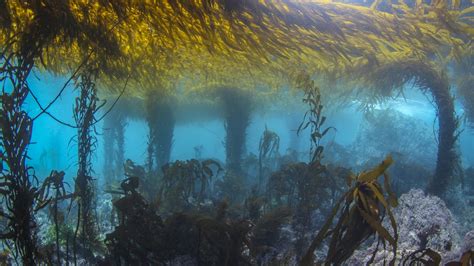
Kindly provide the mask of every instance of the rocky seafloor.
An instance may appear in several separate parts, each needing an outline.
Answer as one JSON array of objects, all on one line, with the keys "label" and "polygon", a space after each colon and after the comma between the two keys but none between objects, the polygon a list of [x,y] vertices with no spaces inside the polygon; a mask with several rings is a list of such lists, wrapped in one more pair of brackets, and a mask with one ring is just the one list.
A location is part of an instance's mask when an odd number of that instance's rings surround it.
[{"label": "rocky seafloor", "polygon": [[[443,264],[453,260],[458,260],[465,251],[474,250],[474,226],[471,222],[473,210],[472,206],[466,205],[462,208],[457,206],[456,210],[460,213],[454,214],[443,200],[438,197],[429,195],[419,189],[413,189],[399,197],[398,205],[393,211],[398,227],[398,239],[397,262],[402,262],[410,254],[417,250],[430,248],[441,255]],[[296,234],[292,226],[288,224],[281,227],[279,239],[265,257],[259,258],[257,264],[264,265],[274,265],[275,263],[289,265],[296,265],[297,260],[295,256],[294,243],[296,239]],[[114,230],[109,218],[111,214],[112,208],[112,197],[107,194],[102,194],[97,201],[97,213],[103,222],[99,225],[102,230],[99,238],[105,238],[105,234]],[[370,238],[344,263],[348,265],[365,265],[372,255],[376,245],[375,238]],[[39,231],[39,238],[42,243],[46,243],[51,240],[50,230],[52,223],[50,218],[45,214],[38,217]],[[392,250],[387,247],[386,251],[382,248],[376,253],[373,265],[383,265],[393,258]],[[167,263],[167,265],[196,265],[195,261],[189,256],[181,256]],[[316,258],[323,259],[327,250],[327,245],[319,248],[316,252]],[[315,226],[324,222],[324,218],[316,211],[313,217]],[[78,265],[90,265],[90,263],[82,260],[78,254]],[[313,235],[310,231],[306,238],[311,239]],[[386,227],[389,228],[387,219],[385,219]]]}]

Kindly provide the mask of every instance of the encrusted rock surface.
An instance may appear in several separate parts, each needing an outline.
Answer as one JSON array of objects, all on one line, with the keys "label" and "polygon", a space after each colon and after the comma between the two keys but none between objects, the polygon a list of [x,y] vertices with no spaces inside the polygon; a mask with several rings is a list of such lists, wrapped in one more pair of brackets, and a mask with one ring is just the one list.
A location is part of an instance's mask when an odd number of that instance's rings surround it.
[{"label": "encrusted rock surface", "polygon": [[[440,253],[444,259],[450,260],[457,257],[461,249],[461,241],[458,232],[458,226],[451,212],[443,201],[438,197],[425,194],[421,189],[412,189],[407,193],[402,195],[399,199],[399,206],[393,210],[398,226],[398,232],[399,236],[398,243],[397,260],[416,250],[424,248],[430,248]],[[370,257],[375,247],[375,243],[367,248],[356,251],[352,257],[347,261],[347,265],[364,265]],[[375,260],[375,264],[383,264],[384,259],[389,261],[392,256],[390,249],[386,251],[382,250],[377,253]],[[388,226],[388,218],[383,222]]]},{"label": "encrusted rock surface", "polygon": [[[466,235],[464,237],[463,243],[462,245],[461,252],[464,252],[470,250],[474,250],[474,230],[467,232]],[[474,225],[473,226],[474,228]]]},{"label": "encrusted rock surface", "polygon": [[98,217],[97,218],[100,224],[99,225],[101,234],[98,239],[105,239],[105,235],[113,231],[115,224],[113,223],[115,218],[113,211],[113,196],[109,193],[102,193],[98,195],[97,202],[97,213]]}]

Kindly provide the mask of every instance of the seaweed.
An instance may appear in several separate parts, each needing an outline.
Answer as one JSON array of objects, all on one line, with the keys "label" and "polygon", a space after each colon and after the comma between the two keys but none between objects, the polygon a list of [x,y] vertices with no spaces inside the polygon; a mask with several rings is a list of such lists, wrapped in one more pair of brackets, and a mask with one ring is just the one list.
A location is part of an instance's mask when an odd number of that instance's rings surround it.
[{"label": "seaweed", "polygon": [[474,81],[474,55],[472,52],[473,46],[469,44],[461,54],[454,64],[453,71],[454,76],[456,85],[456,91],[460,98],[462,104],[463,104],[466,117],[471,127],[474,127],[474,91],[472,85]]},{"label": "seaweed", "polygon": [[431,94],[437,110],[437,115],[439,120],[438,143],[438,149],[435,173],[427,188],[429,192],[442,197],[446,197],[445,193],[447,188],[452,185],[459,163],[459,155],[456,151],[455,146],[457,142],[459,134],[457,130],[459,126],[459,121],[456,115],[454,104],[454,99],[451,93],[448,77],[445,72],[441,71],[432,63],[414,59],[395,62],[380,66],[377,70],[368,77],[375,86],[379,92],[381,87],[390,93],[396,88],[402,88],[404,84],[412,81],[422,92]]},{"label": "seaweed", "polygon": [[428,248],[429,249],[421,249],[413,252],[404,260],[403,264],[406,265],[409,261],[408,265],[415,265],[419,264],[426,265],[440,265],[442,259],[440,254],[433,250]]},{"label": "seaweed", "polygon": [[[315,237],[302,260],[300,261],[300,265],[313,265],[313,254],[315,250],[326,238],[331,237],[325,263],[330,264],[340,264],[350,257],[355,250],[367,239],[371,236],[377,234],[378,238],[377,246],[368,264],[372,263],[381,242],[384,247],[386,241],[393,247],[393,258],[390,262],[390,265],[394,265],[396,255],[398,234],[396,222],[390,208],[395,207],[397,203],[396,198],[391,192],[388,177],[386,170],[392,164],[393,160],[389,155],[379,166],[367,171],[363,172],[357,175],[352,175],[348,180],[348,184],[350,188],[338,201],[323,226]],[[386,212],[388,215],[393,235],[381,224]],[[384,179],[383,189],[376,179],[382,175]],[[337,215],[339,216],[335,226],[332,230],[331,228],[333,222]],[[384,197],[384,191],[388,193],[388,197]]]},{"label": "seaweed", "polygon": [[185,210],[191,207],[195,207],[199,209],[201,205],[210,194],[211,184],[212,179],[218,176],[222,169],[218,162],[209,159],[202,161],[194,159],[186,161],[178,161],[166,164],[162,167],[163,171],[163,176],[158,193],[159,199],[163,210],[171,209],[175,211]]},{"label": "seaweed", "polygon": [[269,208],[286,206],[290,208],[302,208],[301,203],[309,210],[313,210],[324,206],[325,202],[330,202],[338,193],[340,184],[347,174],[348,170],[344,168],[331,166],[333,165],[326,166],[319,164],[308,164],[300,162],[286,165],[281,169],[273,173],[270,177],[266,190],[267,204]]},{"label": "seaweed", "polygon": [[183,256],[190,256],[200,265],[233,265],[250,264],[248,259],[244,254],[244,248],[250,246],[249,233],[252,227],[246,220],[234,221],[224,219],[225,211],[219,214],[215,218],[198,214],[194,215],[179,213],[173,214],[164,221],[153,209],[139,193],[128,193],[114,203],[120,215],[120,223],[113,232],[106,236],[106,243],[110,251],[108,261],[117,264],[156,264],[161,265]]},{"label": "seaweed", "polygon": [[[97,121],[96,115],[99,110],[104,106],[105,102],[100,103],[97,94],[96,81],[98,73],[97,69],[91,67],[85,70],[76,80],[76,86],[79,91],[79,95],[76,99],[75,105],[73,111],[74,119],[77,126],[78,167],[77,176],[75,180],[74,194],[78,204],[78,209],[76,234],[80,233],[81,244],[84,249],[97,241],[97,237],[96,218],[94,212],[95,188],[92,167],[91,158],[97,144],[97,140],[95,136],[95,125]],[[76,236],[74,239],[74,253],[76,253]]]},{"label": "seaweed", "polygon": [[123,164],[125,163],[124,154],[124,135],[125,131],[127,114],[126,115],[128,105],[121,103],[116,105],[108,115],[104,117],[103,129],[104,151],[104,158],[103,175],[105,179],[105,184],[106,188],[110,188],[111,185],[119,180],[123,175]]},{"label": "seaweed", "polygon": [[28,45],[25,49],[30,48],[19,54],[11,53],[4,51],[0,54],[0,81],[2,85],[0,121],[0,166],[0,194],[7,210],[0,212],[0,217],[7,219],[8,225],[5,232],[0,232],[0,239],[4,241],[12,239],[15,245],[14,254],[21,256],[23,265],[33,265],[38,257],[38,250],[36,242],[36,224],[33,214],[44,206],[40,199],[47,200],[39,191],[38,181],[32,168],[28,166],[26,161],[28,157],[27,152],[31,139],[33,127],[33,120],[22,107],[30,91],[27,79],[34,65],[34,58],[40,48]]},{"label": "seaweed", "polygon": [[313,227],[312,220],[312,215],[315,210],[319,210],[323,215],[328,212],[327,208],[331,203],[335,201],[341,192],[341,184],[348,174],[349,170],[330,165],[326,166],[316,163],[309,164],[303,163],[296,163],[288,165],[271,175],[267,187],[267,192],[266,209],[276,209],[285,207],[294,210],[293,222],[292,226],[297,235],[297,240],[295,243],[296,256],[303,255],[298,253],[304,251],[309,241],[306,236],[308,229]]},{"label": "seaweed", "polygon": [[332,127],[322,128],[327,118],[322,113],[323,107],[321,99],[321,93],[319,87],[316,86],[314,80],[311,80],[309,74],[301,73],[296,78],[297,87],[304,90],[304,94],[303,103],[307,104],[309,108],[306,112],[300,125],[297,130],[298,135],[304,130],[308,128],[310,129],[310,138],[311,142],[310,151],[310,162],[312,163],[316,162],[320,163],[322,159],[324,148],[321,144],[321,140],[331,129],[336,130]]},{"label": "seaweed", "polygon": [[264,162],[269,159],[273,156],[278,156],[280,140],[279,136],[275,132],[268,130],[267,126],[265,126],[265,130],[260,140],[259,145],[259,154],[258,158],[259,170],[259,188],[261,189],[264,183],[266,183],[264,179]]},{"label": "seaweed", "polygon": [[447,263],[446,266],[452,266],[459,265],[463,266],[472,265],[474,264],[474,251],[472,250],[466,250],[462,255],[459,261],[452,261]]},{"label": "seaweed", "polygon": [[[32,265],[41,260],[40,252],[36,242],[36,223],[34,217],[37,212],[48,205],[51,200],[47,198],[48,189],[42,189],[51,184],[47,178],[41,187],[32,168],[25,165],[28,158],[27,150],[31,140],[33,121],[44,113],[59,122],[47,109],[53,104],[55,99],[44,109],[29,87],[27,80],[38,59],[44,64],[42,56],[45,49],[52,41],[60,36],[69,44],[74,40],[80,39],[83,35],[78,33],[78,24],[71,12],[64,3],[53,4],[47,1],[40,4],[28,4],[34,19],[24,27],[16,34],[8,36],[5,43],[2,42],[0,77],[2,84],[2,92],[1,99],[2,109],[0,118],[1,122],[1,149],[0,156],[2,175],[2,197],[6,199],[7,212],[6,216],[9,221],[7,232],[2,232],[2,240],[13,240],[15,247],[15,256],[20,255],[24,265]],[[42,111],[33,118],[22,108],[25,100],[30,95]],[[87,32],[81,32],[87,35],[93,32],[99,33],[96,37],[103,36],[100,32],[95,32],[95,28],[90,27]],[[8,8],[2,11],[12,12],[12,10]],[[60,183],[53,183],[55,187]]]},{"label": "seaweed", "polygon": [[172,147],[174,127],[175,125],[175,120],[169,97],[166,96],[154,91],[149,91],[145,101],[146,121],[149,128],[148,140],[147,161],[148,172],[159,169],[164,165],[169,162]]},{"label": "seaweed", "polygon": [[228,200],[231,204],[235,205],[239,205],[244,203],[246,197],[249,191],[246,181],[244,176],[236,174],[230,171],[224,173],[222,178],[217,180],[214,184],[216,195],[219,198]]},{"label": "seaweed", "polygon": [[246,142],[246,131],[250,121],[250,117],[252,110],[252,101],[249,93],[235,88],[220,88],[217,92],[222,102],[222,106],[224,113],[226,136],[225,142],[226,156],[226,170],[234,172],[237,176],[242,174],[241,162],[243,154],[245,150]]},{"label": "seaweed", "polygon": [[275,249],[280,237],[280,227],[285,224],[289,223],[291,220],[292,213],[291,209],[287,208],[279,208],[271,211],[264,215],[255,222],[255,226],[252,228],[252,235],[251,239],[253,248],[252,247],[253,256],[257,258],[263,258],[265,254],[269,253],[273,249]]},{"label": "seaweed", "polygon": [[270,176],[266,191],[267,191],[267,196],[269,200],[269,205],[274,203],[278,206],[286,205],[291,208],[293,208],[296,206],[298,199],[298,192],[296,189],[301,186],[298,186],[298,183],[304,182],[304,176],[306,171],[307,165],[304,163],[294,163],[286,166],[282,169],[274,173]]},{"label": "seaweed", "polygon": [[110,254],[110,262],[116,265],[120,265],[124,263],[129,264],[135,264],[156,263],[160,260],[147,254],[164,246],[160,245],[161,234],[161,230],[164,226],[162,221],[149,206],[143,197],[138,193],[130,193],[115,201],[114,206],[117,210],[119,214],[119,224],[112,233],[106,235],[105,242]]},{"label": "seaweed", "polygon": [[[52,212],[55,231],[55,244],[56,254],[58,265],[62,264],[61,263],[60,240],[60,229],[64,222],[64,218],[59,209],[59,202],[68,198],[72,195],[66,191],[65,186],[64,177],[65,173],[62,171],[59,172],[53,169],[48,177],[44,179],[43,183],[39,191],[38,191],[41,196],[40,202],[44,202],[44,203],[49,205],[50,211]],[[49,197],[50,190],[54,190],[54,198]],[[68,261],[68,252],[66,252],[66,261]],[[48,204],[51,202],[53,204]],[[68,246],[68,243],[65,244]]]},{"label": "seaweed", "polygon": [[251,191],[249,196],[245,199],[244,203],[245,213],[246,211],[246,216],[249,220],[253,221],[257,221],[260,217],[262,213],[265,202],[265,198],[259,195],[258,192],[257,187],[253,187]]}]

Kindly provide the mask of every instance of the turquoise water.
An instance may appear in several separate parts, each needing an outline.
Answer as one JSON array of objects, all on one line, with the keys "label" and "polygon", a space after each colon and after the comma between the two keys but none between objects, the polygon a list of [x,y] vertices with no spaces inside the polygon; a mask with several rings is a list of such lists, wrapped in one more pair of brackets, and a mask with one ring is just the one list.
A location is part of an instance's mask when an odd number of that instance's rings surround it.
[{"label": "turquoise water", "polygon": [[[52,169],[65,170],[67,179],[71,180],[76,176],[77,154],[77,146],[74,140],[77,130],[61,124],[44,114],[35,120],[32,140],[33,144],[29,147],[30,164],[36,171],[38,177],[45,177]],[[221,114],[215,112],[214,117],[198,118],[193,122],[192,116],[197,114],[190,113],[186,121],[178,121],[174,130],[173,145],[171,153],[171,161],[195,158],[196,153],[194,148],[202,146],[201,153],[202,158],[213,158],[225,163],[225,129]],[[308,132],[303,132],[299,137],[295,132],[304,114],[306,106],[302,104],[298,109],[293,106],[287,110],[279,106],[258,110],[253,113],[247,132],[246,153],[258,154],[258,147],[261,135],[266,126],[280,136],[280,153],[284,154],[289,149],[296,149],[301,155],[299,160],[307,160],[308,156],[309,139]],[[328,117],[327,124],[335,127],[338,131],[331,131],[324,141],[327,145],[337,143],[347,147],[361,145],[354,142],[360,132],[360,128],[365,122],[359,102],[355,101],[345,106],[329,107],[325,109]],[[412,118],[423,123],[425,127],[432,131],[426,133],[432,137],[432,143],[436,143],[437,122],[435,109],[426,96],[413,89],[407,89],[405,95],[407,99],[400,98],[388,100],[375,106],[375,110],[391,109],[401,113],[408,118]],[[131,118],[127,120],[125,132],[125,157],[130,159],[139,164],[145,164],[148,130],[144,119]],[[36,78],[30,78],[30,86],[42,105],[46,105],[55,97],[66,81],[65,77],[56,77],[45,74],[38,73]],[[63,122],[74,124],[72,112],[74,100],[77,95],[71,84],[62,94],[58,101],[49,108],[50,113]],[[463,122],[458,145],[463,166],[467,168],[474,165],[474,130]],[[104,157],[103,144],[103,120],[96,125],[98,143],[92,159],[96,177],[100,180]],[[40,110],[30,96],[24,108],[34,117]],[[461,105],[456,103],[457,113],[462,118],[463,110]],[[109,110],[113,98],[106,105],[102,110]],[[393,128],[395,132],[401,129]],[[410,134],[408,131],[400,134]],[[297,102],[299,99],[290,99]]]}]

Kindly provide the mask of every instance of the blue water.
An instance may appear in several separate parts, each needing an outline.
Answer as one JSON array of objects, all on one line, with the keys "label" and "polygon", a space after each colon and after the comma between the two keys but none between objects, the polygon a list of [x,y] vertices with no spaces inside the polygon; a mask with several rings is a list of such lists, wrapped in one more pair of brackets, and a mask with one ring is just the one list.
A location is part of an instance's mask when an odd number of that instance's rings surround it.
[{"label": "blue water", "polygon": [[[34,167],[39,178],[44,177],[53,169],[64,170],[69,181],[73,179],[76,173],[77,155],[77,146],[74,141],[76,130],[60,124],[44,114],[35,120],[32,140],[34,144],[29,147],[30,165]],[[309,140],[308,131],[296,137],[296,130],[303,116],[306,107],[302,103],[300,108],[265,110],[257,110],[253,113],[251,123],[248,128],[246,149],[247,153],[258,154],[258,146],[260,138],[266,126],[280,136],[280,153],[284,153],[290,148],[297,150],[303,155],[300,159],[306,160],[309,147]],[[225,162],[225,150],[224,146],[225,136],[224,122],[217,115],[212,119],[184,123],[178,120],[174,132],[174,138],[171,161],[195,158],[195,148],[201,146],[202,158],[212,158]],[[326,108],[327,121],[325,126],[333,126],[338,130],[330,133],[325,139],[326,143],[335,142],[345,146],[352,145],[365,118],[357,102],[346,107]],[[375,109],[390,108],[410,117],[417,119],[436,129],[435,110],[425,95],[415,89],[408,88],[405,94],[407,99],[397,98],[376,106]],[[125,157],[141,164],[145,164],[148,129],[144,121],[130,119],[127,123],[125,138]],[[29,78],[30,86],[42,105],[45,106],[55,97],[66,81],[66,77],[56,77],[48,74],[36,73],[36,77]],[[50,107],[49,112],[62,121],[73,124],[72,107],[77,93],[70,84],[55,104]],[[462,124],[459,145],[462,161],[464,167],[474,166],[474,130]],[[93,159],[93,167],[96,176],[100,179],[104,154],[103,153],[102,122],[96,124],[98,144]],[[30,95],[25,108],[33,118],[40,110]],[[462,116],[463,111],[461,106],[457,102],[457,113]],[[102,110],[107,110],[110,106],[109,102]],[[436,141],[434,133],[432,141]]]}]

